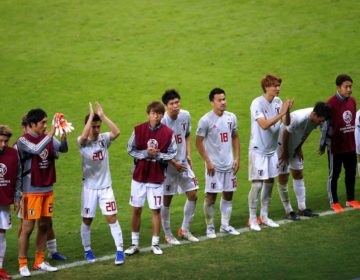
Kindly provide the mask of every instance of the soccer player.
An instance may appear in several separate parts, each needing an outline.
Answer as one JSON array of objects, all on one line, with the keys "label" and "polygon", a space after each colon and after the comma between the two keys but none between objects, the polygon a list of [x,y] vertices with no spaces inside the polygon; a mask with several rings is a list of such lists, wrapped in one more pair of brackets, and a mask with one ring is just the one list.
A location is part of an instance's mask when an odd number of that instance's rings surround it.
[{"label": "soccer player", "polygon": [[204,159],[206,168],[205,174],[206,186],[206,195],[204,203],[204,210],[207,227],[206,234],[208,238],[216,238],[215,225],[214,227],[215,204],[218,192],[223,194],[220,202],[221,220],[220,232],[235,235],[241,234],[229,224],[232,211],[232,203],[233,193],[236,189],[236,174],[239,168],[240,152],[240,145],[238,135],[238,128],[237,119],[234,113],[226,111],[226,96],[225,91],[219,88],[214,88],[209,95],[209,100],[213,109],[204,115],[199,121],[196,133],[196,146],[200,155]]},{"label": "soccer player", "polygon": [[34,267],[35,270],[54,271],[58,270],[44,261],[44,251],[46,246],[47,232],[50,226],[51,220],[53,213],[53,185],[56,181],[55,164],[55,159],[59,157],[59,152],[68,152],[68,146],[65,133],[61,139],[61,143],[54,137],[55,127],[53,124],[49,133],[45,133],[47,126],[47,113],[41,109],[32,109],[27,114],[27,119],[29,126],[28,132],[19,138],[17,142],[18,151],[21,159],[23,159],[23,180],[22,185],[23,189],[22,200],[22,216],[23,218],[22,227],[19,239],[19,271],[22,276],[31,276],[28,266],[27,254],[29,246],[29,238],[34,228],[35,222],[38,219],[38,229],[36,241],[36,251]]},{"label": "soccer player", "polygon": [[355,135],[356,151],[358,158],[358,165],[357,163],[358,173],[360,177],[360,110],[358,110],[356,114],[355,127]]},{"label": "soccer player", "polygon": [[[290,121],[290,115],[289,111],[293,101],[287,99],[283,104],[279,96],[282,79],[276,75],[269,73],[261,81],[261,86],[264,94],[254,99],[250,107],[251,117],[251,133],[249,149],[249,179],[251,182],[251,188],[248,196],[249,212],[250,215],[249,224],[251,230],[257,231],[261,230],[259,223],[271,227],[278,227],[280,226],[268,217],[268,210],[271,200],[271,195],[274,182],[274,178],[278,176],[278,157],[276,151],[281,122],[288,125]],[[259,221],[257,218],[257,207],[258,197],[261,190],[261,211]]]},{"label": "soccer player", "polygon": [[19,207],[20,197],[18,194],[15,198],[15,191],[19,192],[21,185],[21,169],[16,150],[8,146],[10,137],[12,136],[12,133],[8,126],[0,125],[0,279],[11,279],[12,277],[4,270],[3,265],[6,249],[6,231],[11,228],[11,214],[10,205],[14,204],[15,211]]},{"label": "soccer player", "polygon": [[173,197],[178,191],[186,193],[187,199],[184,208],[184,215],[182,225],[178,232],[179,236],[193,242],[198,242],[199,240],[191,234],[189,228],[194,216],[197,198],[198,183],[193,171],[190,150],[190,138],[191,124],[189,112],[184,110],[180,109],[180,95],[175,89],[169,89],[162,95],[162,100],[165,105],[167,110],[161,122],[169,127],[173,130],[177,147],[177,153],[175,158],[170,161],[165,173],[165,179],[163,185],[164,189],[163,206],[161,209],[161,219],[166,242],[172,245],[177,245],[181,243],[172,235],[170,225],[170,205]]},{"label": "soccer player", "polygon": [[147,106],[148,121],[136,126],[128,142],[128,154],[134,158],[134,163],[133,176],[131,184],[131,195],[129,204],[132,206],[132,244],[124,253],[129,256],[139,252],[139,238],[142,209],[146,198],[152,213],[152,252],[157,255],[164,254],[159,246],[159,239],[161,223],[161,215],[160,211],[163,204],[163,191],[164,171],[169,161],[175,157],[177,150],[175,139],[172,130],[160,122],[163,116],[165,111],[164,105],[160,102],[154,101]]},{"label": "soccer player", "polygon": [[[54,260],[66,261],[68,259],[60,253],[57,249],[57,241],[55,235],[54,227],[53,226],[52,219],[50,216],[51,222],[50,220],[49,228],[47,234],[47,239],[46,246],[48,250],[48,257]],[[21,122],[21,127],[24,133],[27,133],[28,125],[27,121],[27,117],[28,116],[24,115]],[[22,224],[22,217],[21,208],[18,212],[18,217],[20,220],[19,224],[18,235],[20,236]],[[17,143],[16,143],[12,146],[17,150]]]},{"label": "soccer player", "polygon": [[[120,134],[119,128],[105,114],[100,104],[96,101],[97,114],[94,113],[91,103],[89,105],[89,113],[85,118],[85,126],[81,135],[77,140],[82,161],[82,200],[81,213],[82,217],[81,232],[81,236],[85,259],[90,262],[94,262],[96,259],[91,249],[91,224],[96,214],[97,203],[98,204],[109,225],[112,236],[116,247],[115,264],[119,265],[124,263],[122,230],[116,216],[117,212],[117,207],[112,187],[112,183],[109,164],[109,156],[108,149],[111,144]],[[110,132],[101,133],[102,120],[110,127]]]},{"label": "soccer player", "polygon": [[330,206],[336,213],[345,211],[339,202],[337,192],[337,183],[343,164],[345,171],[345,181],[347,201],[346,206],[360,209],[360,204],[355,198],[355,182],[357,161],[356,154],[355,139],[354,134],[355,128],[356,102],[352,96],[352,88],[353,80],[348,74],[339,74],[335,80],[337,93],[330,97],[327,102],[332,107],[332,115],[327,128],[322,130],[323,134],[321,139],[320,148],[320,154],[324,154],[326,146],[328,147],[329,175],[327,185],[330,202]]},{"label": "soccer player", "polygon": [[280,129],[280,133],[277,152],[279,157],[279,164],[280,172],[278,180],[278,191],[281,199],[288,219],[295,220],[299,220],[299,216],[293,211],[288,194],[288,185],[289,173],[291,172],[293,179],[293,187],[296,195],[298,207],[298,214],[301,216],[313,217],[319,215],[314,213],[311,209],[306,208],[306,193],[303,172],[304,165],[302,147],[305,141],[312,131],[317,128],[317,126],[330,118],[331,114],[331,110],[330,106],[323,102],[316,103],[314,108],[308,108],[295,111],[291,113],[291,120],[290,125],[286,126],[282,124]]}]

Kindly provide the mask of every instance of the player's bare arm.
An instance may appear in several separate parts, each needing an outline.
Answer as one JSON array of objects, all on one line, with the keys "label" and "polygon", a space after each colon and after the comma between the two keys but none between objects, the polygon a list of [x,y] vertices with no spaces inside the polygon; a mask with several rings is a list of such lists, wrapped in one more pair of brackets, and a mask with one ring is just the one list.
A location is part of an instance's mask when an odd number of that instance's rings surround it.
[{"label": "player's bare arm", "polygon": [[176,160],[177,159],[172,159],[169,163],[175,167],[176,168],[178,172],[183,172],[187,170],[187,166],[181,162]]},{"label": "player's bare arm", "polygon": [[286,113],[282,118],[282,123],[286,125],[286,126],[290,125],[291,120],[290,115],[290,110],[293,105],[294,101],[294,99],[290,99],[286,98],[285,103],[284,101],[283,106],[287,107],[286,112]]},{"label": "player's bare arm", "polygon": [[186,155],[187,161],[191,168],[192,170],[192,166],[191,151],[191,140],[190,133],[185,136],[186,146]]},{"label": "player's bare arm", "polygon": [[233,132],[232,135],[232,145],[234,156],[233,167],[233,171],[235,175],[238,171],[240,166],[240,141],[237,132]]},{"label": "player's bare arm", "polygon": [[[283,117],[287,114],[288,114],[289,107],[291,103],[289,102],[284,102],[281,109],[280,113],[274,117],[270,119],[266,119],[262,117],[256,120],[262,129],[266,130],[267,129],[278,122],[279,121],[281,121]],[[289,118],[290,120],[290,117]]]},{"label": "player's bare arm", "polygon": [[94,114],[93,110],[92,105],[93,104],[89,103],[89,118],[84,128],[79,140],[80,145],[82,145],[88,138],[90,133],[91,125],[91,124],[93,120]]},{"label": "player's bare arm", "polygon": [[212,163],[205,150],[203,143],[204,137],[196,135],[196,147],[200,155],[204,160],[206,165],[207,173],[210,176],[214,176],[215,174],[215,169]]},{"label": "player's bare arm", "polygon": [[111,131],[110,132],[110,140],[112,141],[116,139],[120,134],[120,130],[113,121],[110,120],[105,114],[99,102],[96,102],[97,113],[101,119],[102,120],[108,125]]}]

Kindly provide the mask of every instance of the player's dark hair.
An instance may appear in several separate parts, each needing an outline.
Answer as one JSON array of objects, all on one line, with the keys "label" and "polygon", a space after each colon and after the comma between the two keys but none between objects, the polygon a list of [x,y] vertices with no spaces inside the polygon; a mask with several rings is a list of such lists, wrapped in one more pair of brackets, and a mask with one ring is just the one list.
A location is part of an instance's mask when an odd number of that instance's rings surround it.
[{"label": "player's dark hair", "polygon": [[167,105],[169,101],[174,99],[176,98],[180,100],[181,98],[179,93],[174,89],[169,89],[165,91],[165,92],[162,96],[162,102],[166,105]]},{"label": "player's dark hair", "polygon": [[163,104],[161,102],[157,101],[154,101],[149,104],[148,105],[146,110],[147,114],[148,114],[152,111],[156,113],[161,114],[163,115],[165,112],[165,108]]},{"label": "player's dark hair", "polygon": [[335,82],[336,82],[336,86],[340,86],[339,87],[344,83],[342,82],[349,81],[352,83],[353,83],[353,81],[351,77],[349,75],[345,74],[341,74],[339,75],[338,75]]},{"label": "player's dark hair", "polygon": [[27,115],[24,115],[21,119],[21,126],[27,127],[29,124],[27,119]]},{"label": "player's dark hair", "polygon": [[214,88],[214,89],[210,91],[209,96],[209,101],[213,101],[214,100],[214,96],[217,94],[222,94],[226,95],[225,91],[223,89],[219,88]]},{"label": "player's dark hair", "polygon": [[6,125],[0,125],[0,135],[3,136],[7,136],[9,139],[12,135],[12,132],[10,128]]},{"label": "player's dark hair", "polygon": [[26,115],[26,120],[29,126],[32,127],[32,123],[34,123],[36,126],[37,124],[37,123],[41,121],[45,118],[47,117],[47,115],[45,111],[39,108],[35,109],[33,109],[29,111]]},{"label": "player's dark hair", "polygon": [[[102,121],[98,114],[94,113],[94,115],[92,121],[93,122],[99,121],[102,122]],[[89,113],[85,118],[85,125],[89,119],[90,115]]]},{"label": "player's dark hair", "polygon": [[331,118],[331,109],[330,105],[324,102],[317,102],[314,107],[313,111],[315,112],[318,117],[323,117],[327,120]]},{"label": "player's dark hair", "polygon": [[281,77],[273,73],[268,73],[266,76],[261,79],[261,86],[263,90],[264,94],[266,91],[265,89],[268,87],[273,86],[277,83],[279,83],[281,86],[282,81]]}]

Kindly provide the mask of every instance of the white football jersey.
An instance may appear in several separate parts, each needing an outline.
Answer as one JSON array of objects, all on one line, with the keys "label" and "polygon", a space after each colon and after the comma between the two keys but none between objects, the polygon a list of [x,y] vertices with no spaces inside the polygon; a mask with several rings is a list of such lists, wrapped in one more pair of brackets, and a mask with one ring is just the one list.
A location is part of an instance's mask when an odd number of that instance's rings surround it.
[{"label": "white football jersey", "polygon": [[110,136],[110,132],[99,134],[98,140],[93,141],[87,140],[81,146],[79,142],[80,138],[79,136],[77,140],[79,146],[82,163],[83,178],[82,179],[83,186],[92,189],[100,189],[108,187],[112,185],[109,163],[108,149],[111,144]]},{"label": "white football jersey", "polygon": [[253,100],[250,107],[251,117],[251,134],[250,141],[249,150],[253,151],[258,152],[264,155],[270,155],[274,154],[277,148],[278,143],[278,139],[281,121],[279,121],[267,129],[264,129],[258,124],[257,119],[261,118],[265,118],[267,120],[273,118],[280,113],[282,105],[281,98],[275,97],[270,104],[264,97],[265,96],[260,96]]},{"label": "white football jersey", "polygon": [[210,159],[216,170],[221,171],[227,171],[232,168],[233,164],[232,141],[232,134],[238,130],[237,118],[233,113],[225,111],[223,115],[219,117],[212,110],[206,114],[199,120],[196,135],[204,137],[204,147]]},{"label": "white football jersey", "polygon": [[356,149],[356,153],[359,154],[360,154],[360,110],[358,110],[356,114],[355,125],[355,137]]},{"label": "white football jersey", "polygon": [[292,120],[288,126],[281,125],[279,140],[280,146],[282,143],[282,135],[285,128],[289,133],[288,146],[289,156],[292,157],[294,156],[296,148],[303,142],[304,142],[309,135],[318,125],[310,119],[310,115],[314,108],[305,108],[307,109],[302,109],[292,112],[290,116]]}]

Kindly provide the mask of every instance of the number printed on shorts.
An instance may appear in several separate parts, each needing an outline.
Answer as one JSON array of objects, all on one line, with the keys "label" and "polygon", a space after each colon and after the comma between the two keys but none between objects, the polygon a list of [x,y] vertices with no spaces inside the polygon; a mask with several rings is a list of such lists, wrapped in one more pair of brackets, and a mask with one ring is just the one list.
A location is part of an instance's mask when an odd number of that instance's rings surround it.
[{"label": "number printed on shorts", "polygon": [[103,158],[103,154],[102,151],[97,151],[99,152],[94,152],[93,155],[93,160],[95,161],[99,160],[103,160],[104,156]]},{"label": "number printed on shorts", "polygon": [[49,205],[48,212],[51,213],[53,212],[53,203],[50,203]]},{"label": "number printed on shorts", "polygon": [[235,188],[237,187],[237,182],[236,178],[232,178],[231,180],[232,182],[232,187]]},{"label": "number printed on shorts", "polygon": [[156,206],[160,206],[161,204],[161,202],[162,196],[154,196],[154,201]]},{"label": "number printed on shorts", "polygon": [[195,186],[198,186],[198,184],[199,186],[198,181],[196,177],[193,177],[192,179],[194,183]]},{"label": "number printed on shorts", "polygon": [[177,134],[176,136],[175,134],[175,138],[176,144],[181,144],[182,143],[182,139],[181,134]]},{"label": "number printed on shorts", "polygon": [[106,211],[109,212],[116,211],[116,205],[115,201],[110,201],[112,202],[107,202],[106,205]]},{"label": "number printed on shorts", "polygon": [[222,133],[220,133],[220,136],[221,142],[228,142],[228,133],[226,132]]}]

